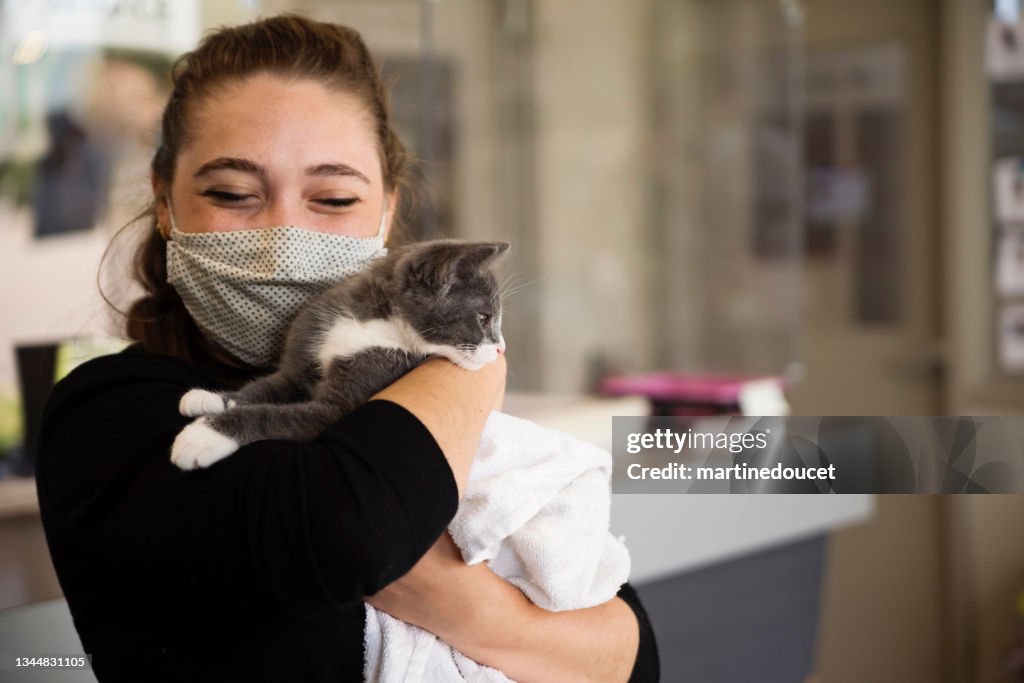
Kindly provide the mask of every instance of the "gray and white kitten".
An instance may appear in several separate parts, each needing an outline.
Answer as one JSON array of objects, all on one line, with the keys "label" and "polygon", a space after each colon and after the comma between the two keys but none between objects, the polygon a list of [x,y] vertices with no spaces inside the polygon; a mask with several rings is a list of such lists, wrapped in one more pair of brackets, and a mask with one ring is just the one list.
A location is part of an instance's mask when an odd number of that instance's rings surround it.
[{"label": "gray and white kitten", "polygon": [[356,408],[431,355],[444,357],[464,368],[475,370],[494,360],[506,349],[501,332],[501,296],[490,265],[510,248],[507,242],[476,242],[457,240],[435,240],[399,247],[314,298],[303,307],[289,327],[280,364],[275,372],[246,384],[237,391],[219,393],[195,388],[181,397],[180,414],[198,418],[179,433],[172,448],[171,461],[183,470],[209,466],[251,441],[281,439],[304,442],[313,439],[338,418]]}]

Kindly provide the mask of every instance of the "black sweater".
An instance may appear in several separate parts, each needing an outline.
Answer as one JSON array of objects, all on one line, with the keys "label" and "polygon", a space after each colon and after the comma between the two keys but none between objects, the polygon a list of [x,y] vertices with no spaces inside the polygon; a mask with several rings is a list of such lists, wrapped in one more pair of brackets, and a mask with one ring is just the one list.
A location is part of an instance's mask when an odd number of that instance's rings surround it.
[{"label": "black sweater", "polygon": [[[438,538],[457,511],[457,488],[448,463],[426,427],[410,412],[391,401],[373,400],[337,421],[309,445],[280,441],[253,442],[211,468],[185,473],[169,462],[170,445],[189,419],[178,415],[178,401],[190,387],[225,388],[215,375],[183,361],[133,348],[85,363],[56,385],[44,415],[37,465],[37,481],[42,520],[53,563],[83,645],[100,681],[301,681],[337,683],[362,679],[364,608],[363,599],[406,573]],[[657,650],[647,617],[633,589],[627,583],[618,594],[631,605],[641,626],[641,642],[632,681],[658,680]]]}]

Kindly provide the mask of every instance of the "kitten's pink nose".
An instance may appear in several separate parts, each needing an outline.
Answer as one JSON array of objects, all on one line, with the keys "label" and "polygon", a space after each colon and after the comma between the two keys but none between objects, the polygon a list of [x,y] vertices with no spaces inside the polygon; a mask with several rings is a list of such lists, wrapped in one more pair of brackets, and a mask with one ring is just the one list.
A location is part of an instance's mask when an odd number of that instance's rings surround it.
[{"label": "kitten's pink nose", "polygon": [[503,354],[504,352],[504,348],[500,347],[497,348],[497,353],[499,354]]}]

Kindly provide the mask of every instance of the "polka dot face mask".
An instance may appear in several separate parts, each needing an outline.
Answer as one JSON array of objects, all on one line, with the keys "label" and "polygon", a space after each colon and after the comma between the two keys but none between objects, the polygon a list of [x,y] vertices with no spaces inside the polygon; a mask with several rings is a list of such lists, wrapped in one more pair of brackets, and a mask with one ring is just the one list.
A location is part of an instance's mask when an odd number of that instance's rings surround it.
[{"label": "polka dot face mask", "polygon": [[190,314],[206,337],[239,359],[259,368],[271,368],[280,358],[288,325],[306,302],[339,281],[358,272],[371,260],[387,253],[384,243],[385,208],[376,236],[358,237],[320,232],[293,226],[197,233],[185,233],[178,230],[168,201],[171,229],[167,244],[168,282],[177,290]]}]

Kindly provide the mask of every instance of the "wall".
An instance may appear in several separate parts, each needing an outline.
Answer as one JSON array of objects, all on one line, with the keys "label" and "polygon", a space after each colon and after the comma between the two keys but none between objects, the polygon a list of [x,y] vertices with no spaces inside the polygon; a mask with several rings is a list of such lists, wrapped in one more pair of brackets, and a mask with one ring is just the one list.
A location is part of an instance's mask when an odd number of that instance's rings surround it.
[{"label": "wall", "polygon": [[651,164],[645,154],[648,93],[645,82],[645,39],[650,9],[649,2],[592,3],[585,0],[569,0],[555,3],[535,2],[536,21],[538,245],[543,305],[540,331],[543,341],[543,388],[549,390],[580,390],[586,386],[588,356],[603,352],[612,363],[642,368],[652,355],[654,342],[648,259],[650,236],[647,229],[645,183]]},{"label": "wall", "polygon": [[51,341],[77,335],[99,334],[111,331],[113,327],[96,285],[97,267],[111,234],[107,229],[39,240],[32,239],[30,216],[26,210],[16,210],[0,201],[0,291],[3,295],[0,299],[0,393],[14,394],[16,385],[13,348],[15,344]]},{"label": "wall", "polygon": [[[982,77],[984,31],[989,5],[968,0],[943,0],[941,69],[944,76],[942,103],[942,145],[943,163],[941,205],[944,218],[946,323],[950,369],[946,390],[946,401],[950,414],[977,415],[1020,415],[1024,406],[1024,383],[999,376],[992,370],[995,351],[991,267],[989,173],[989,99],[987,81]],[[1024,546],[1020,545],[1021,523],[1024,518],[1024,495],[955,497],[947,501],[946,557],[951,569],[951,647],[957,656],[954,673],[957,683],[995,679],[1000,656],[1015,638],[1013,607],[1017,593],[1024,588]]]},{"label": "wall", "polygon": [[817,669],[820,683],[943,683],[948,665],[944,636],[946,618],[943,580],[942,529],[939,516],[940,498],[935,496],[878,495],[874,516],[867,522],[831,533],[827,555],[818,638]]}]

